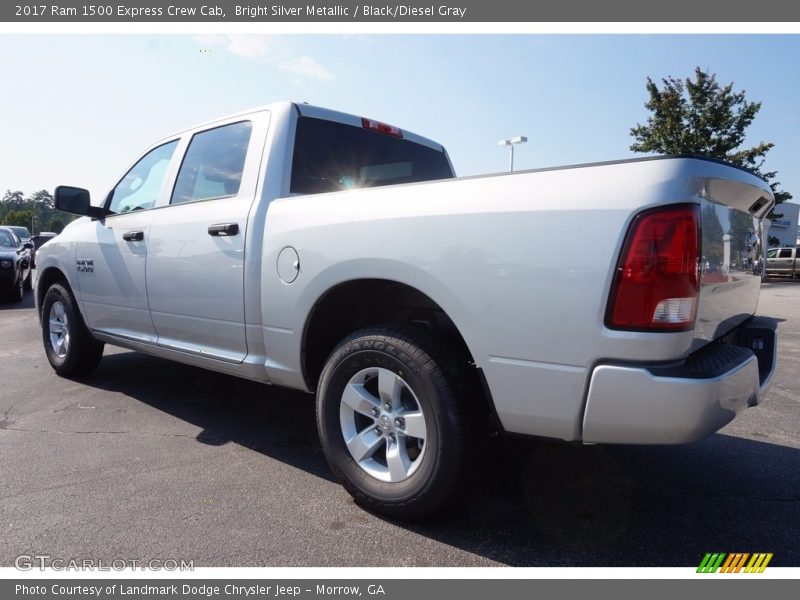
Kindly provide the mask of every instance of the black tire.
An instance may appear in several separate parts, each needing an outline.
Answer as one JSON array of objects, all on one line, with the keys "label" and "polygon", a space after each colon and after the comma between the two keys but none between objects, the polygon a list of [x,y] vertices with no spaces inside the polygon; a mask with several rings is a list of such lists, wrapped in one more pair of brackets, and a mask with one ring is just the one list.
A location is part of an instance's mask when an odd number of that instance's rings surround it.
[{"label": "black tire", "polygon": [[[398,519],[419,519],[435,513],[453,500],[463,487],[476,463],[481,428],[477,424],[477,403],[464,383],[474,380],[465,373],[466,361],[459,361],[459,354],[423,328],[390,325],[363,329],[346,338],[335,348],[324,367],[317,390],[317,423],[322,446],[331,469],[357,503],[368,510]],[[420,447],[419,440],[396,433],[382,432],[395,441],[386,440],[386,448],[375,451],[375,457],[384,452],[384,463],[388,472],[388,449],[392,443],[408,444],[406,459],[411,452],[419,453],[405,480],[383,481],[369,473],[354,458],[347,446],[344,429],[340,419],[343,392],[353,379],[371,370],[381,373],[390,370],[400,384],[424,416],[425,438]],[[356,418],[362,420],[364,431],[380,438],[380,418],[375,414],[372,425],[361,412]],[[381,411],[385,405],[378,399]]]},{"label": "black tire", "polygon": [[24,284],[22,272],[20,272],[18,279],[13,289],[9,292],[7,296],[10,301],[15,303],[19,303],[23,301],[24,297],[24,292],[25,284]]},{"label": "black tire", "polygon": [[32,289],[32,271],[33,270],[29,269],[28,274],[24,281],[23,288],[24,286],[24,291],[31,291]]},{"label": "black tire", "polygon": [[[57,283],[50,286],[45,295],[42,305],[42,332],[45,351],[51,365],[58,375],[66,377],[75,377],[89,374],[97,367],[102,357],[104,345],[93,338],[83,320],[72,293],[62,283]],[[67,344],[63,355],[55,350],[50,338],[51,329],[50,318],[52,307],[59,301],[66,316],[66,329],[69,335]]]}]

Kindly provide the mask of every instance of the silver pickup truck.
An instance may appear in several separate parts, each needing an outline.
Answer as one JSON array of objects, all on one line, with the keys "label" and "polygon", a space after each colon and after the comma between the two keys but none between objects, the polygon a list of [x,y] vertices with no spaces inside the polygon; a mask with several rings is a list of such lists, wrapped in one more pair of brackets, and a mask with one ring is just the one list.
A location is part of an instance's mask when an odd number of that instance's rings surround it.
[{"label": "silver pickup truck", "polygon": [[58,209],[84,216],[39,250],[36,298],[47,357],[58,375],[88,375],[99,364],[106,343],[261,382],[316,393],[318,430],[330,467],[358,502],[369,509],[402,518],[421,517],[444,506],[468,481],[483,439],[492,430],[586,443],[677,444],[708,436],[758,401],[775,367],[775,323],[755,316],[761,281],[752,268],[763,239],[761,222],[774,204],[770,189],[758,176],[724,163],[695,157],[662,157],[456,179],[443,146],[386,123],[302,104],[278,103],[208,123],[164,138],[143,152],[99,205],[91,205],[87,190],[62,186],[55,191]]},{"label": "silver pickup truck", "polygon": [[786,277],[795,278],[800,276],[800,265],[797,264],[800,257],[797,252],[798,248],[794,247],[780,247],[778,248],[769,248],[766,253],[766,266],[765,275],[771,277]]}]

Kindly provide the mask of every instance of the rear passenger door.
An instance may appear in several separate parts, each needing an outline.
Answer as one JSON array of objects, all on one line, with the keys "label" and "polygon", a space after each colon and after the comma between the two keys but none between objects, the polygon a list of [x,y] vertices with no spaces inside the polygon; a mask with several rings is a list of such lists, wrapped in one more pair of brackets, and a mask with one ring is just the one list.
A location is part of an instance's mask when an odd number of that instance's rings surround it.
[{"label": "rear passenger door", "polygon": [[147,287],[150,310],[159,345],[228,362],[241,362],[247,354],[244,314],[244,254],[248,215],[256,194],[269,119],[269,112],[260,112],[192,132],[183,139],[185,149],[168,204],[154,212],[147,258]]}]

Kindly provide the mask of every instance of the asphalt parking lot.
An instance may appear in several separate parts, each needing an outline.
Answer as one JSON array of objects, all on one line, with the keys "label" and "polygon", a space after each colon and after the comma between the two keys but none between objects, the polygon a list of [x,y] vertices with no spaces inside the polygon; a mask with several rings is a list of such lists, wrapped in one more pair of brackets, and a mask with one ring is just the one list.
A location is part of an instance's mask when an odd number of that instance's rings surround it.
[{"label": "asphalt parking lot", "polygon": [[496,440],[490,445],[481,481],[461,503],[433,521],[411,525],[391,522],[361,511],[332,477],[321,451],[314,423],[313,398],[110,347],[93,377],[76,382],[56,377],[45,359],[30,291],[22,305],[0,303],[0,566],[11,566],[19,554],[45,554],[59,558],[192,560],[198,566],[696,566],[706,551],[774,552],[773,566],[800,566],[800,283],[765,283],[758,312],[780,319],[779,372],[764,402],[717,434],[699,443],[677,447],[589,447],[514,439]]}]

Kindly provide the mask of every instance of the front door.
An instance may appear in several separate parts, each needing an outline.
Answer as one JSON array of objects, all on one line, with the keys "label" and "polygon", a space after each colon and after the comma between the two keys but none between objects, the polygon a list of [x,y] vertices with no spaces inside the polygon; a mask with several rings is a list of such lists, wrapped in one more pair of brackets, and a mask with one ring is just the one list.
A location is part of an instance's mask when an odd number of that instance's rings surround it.
[{"label": "front door", "polygon": [[156,342],[156,333],[149,311],[145,277],[146,261],[149,245],[149,232],[155,211],[151,210],[165,191],[165,181],[178,141],[174,140],[158,146],[147,153],[130,169],[114,189],[106,207],[114,213],[92,223],[94,229],[91,238],[78,241],[76,256],[77,279],[84,306],[85,317],[91,329],[139,341]]}]

